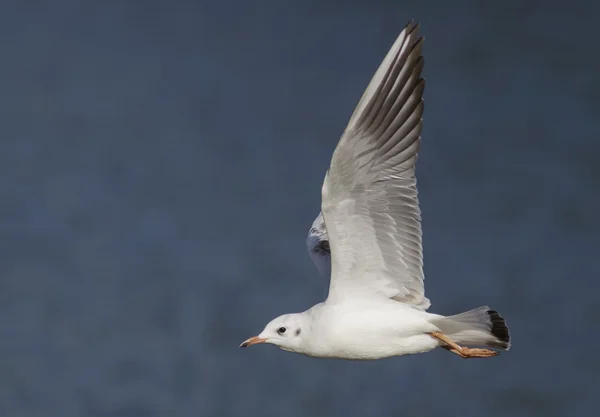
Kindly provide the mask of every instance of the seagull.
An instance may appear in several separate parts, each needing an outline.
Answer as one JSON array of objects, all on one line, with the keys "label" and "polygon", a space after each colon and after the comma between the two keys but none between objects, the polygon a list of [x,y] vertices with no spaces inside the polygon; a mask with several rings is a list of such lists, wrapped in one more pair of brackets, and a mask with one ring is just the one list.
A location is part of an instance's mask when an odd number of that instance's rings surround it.
[{"label": "seagull", "polygon": [[303,312],[283,315],[269,322],[261,333],[244,341],[239,347],[267,343],[288,351],[311,357],[354,360],[372,360],[427,352],[440,347],[464,358],[486,358],[498,355],[498,349],[509,350],[511,344],[509,331],[505,321],[499,313],[485,306],[455,315],[447,316],[427,312],[431,302],[424,296],[421,219],[415,173],[422,126],[424,80],[421,76],[424,63],[422,52],[423,39],[418,33],[419,25],[411,20],[400,34],[372,78],[349,120],[334,152],[322,186],[321,211],[310,228],[306,241],[309,253],[320,274],[330,279],[328,298]]}]

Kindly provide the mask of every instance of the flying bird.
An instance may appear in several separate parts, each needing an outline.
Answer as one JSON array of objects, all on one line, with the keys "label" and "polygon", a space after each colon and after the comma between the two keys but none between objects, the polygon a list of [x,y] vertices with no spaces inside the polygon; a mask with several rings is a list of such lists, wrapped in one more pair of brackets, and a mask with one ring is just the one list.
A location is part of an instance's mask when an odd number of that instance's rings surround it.
[{"label": "flying bird", "polygon": [[402,31],[375,73],[358,103],[334,152],[322,186],[321,211],[313,223],[306,240],[310,256],[322,276],[329,277],[330,285],[327,299],[303,312],[283,315],[271,321],[260,334],[243,342],[240,348],[263,343],[275,345],[282,349],[312,357],[360,360],[369,360],[427,352],[440,347],[464,358],[485,358],[495,356],[500,352],[489,348],[509,350],[511,342],[508,327],[500,314],[486,306],[448,317],[427,312],[431,302],[424,296],[421,219],[415,173],[422,126],[424,80],[421,76],[424,63],[422,52],[423,39],[418,33],[419,26],[411,21]]}]

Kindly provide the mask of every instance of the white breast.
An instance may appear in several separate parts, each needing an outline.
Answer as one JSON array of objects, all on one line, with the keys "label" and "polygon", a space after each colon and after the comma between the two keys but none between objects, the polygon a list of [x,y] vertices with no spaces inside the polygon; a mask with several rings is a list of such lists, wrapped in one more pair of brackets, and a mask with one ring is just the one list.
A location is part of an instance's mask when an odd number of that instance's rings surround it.
[{"label": "white breast", "polygon": [[326,304],[322,306],[316,326],[313,330],[314,340],[320,341],[311,348],[311,356],[364,360],[377,359],[408,354],[426,352],[438,346],[438,341],[426,333],[440,330],[428,321],[429,314],[397,302],[382,303],[378,301],[374,303],[366,302],[359,304],[355,302],[331,305]]}]

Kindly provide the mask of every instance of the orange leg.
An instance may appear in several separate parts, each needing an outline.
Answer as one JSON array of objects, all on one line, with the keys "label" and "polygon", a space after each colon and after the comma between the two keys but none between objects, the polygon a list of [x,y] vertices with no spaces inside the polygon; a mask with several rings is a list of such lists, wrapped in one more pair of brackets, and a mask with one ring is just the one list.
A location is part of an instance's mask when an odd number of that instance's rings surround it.
[{"label": "orange leg", "polygon": [[464,358],[484,358],[496,356],[500,353],[493,350],[486,349],[472,348],[462,347],[457,344],[451,339],[445,335],[441,333],[437,332],[433,332],[428,334],[432,335],[431,336],[445,343],[445,345],[442,345],[443,348]]}]

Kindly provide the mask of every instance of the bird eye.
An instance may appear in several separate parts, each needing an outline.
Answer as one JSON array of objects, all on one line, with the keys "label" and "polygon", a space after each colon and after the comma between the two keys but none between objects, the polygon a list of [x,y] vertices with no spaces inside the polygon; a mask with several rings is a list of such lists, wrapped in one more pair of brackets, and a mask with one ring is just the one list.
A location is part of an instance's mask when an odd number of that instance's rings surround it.
[{"label": "bird eye", "polygon": [[277,333],[281,335],[285,333],[287,329],[286,328],[286,327],[281,326],[283,327],[281,327],[277,329]]}]

